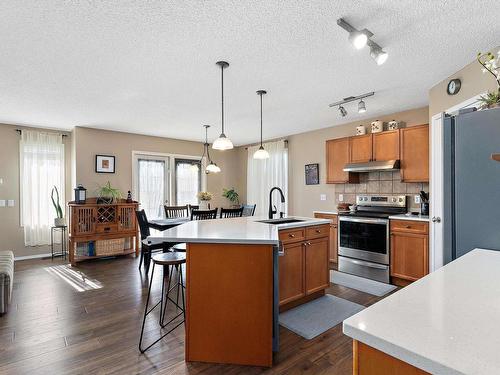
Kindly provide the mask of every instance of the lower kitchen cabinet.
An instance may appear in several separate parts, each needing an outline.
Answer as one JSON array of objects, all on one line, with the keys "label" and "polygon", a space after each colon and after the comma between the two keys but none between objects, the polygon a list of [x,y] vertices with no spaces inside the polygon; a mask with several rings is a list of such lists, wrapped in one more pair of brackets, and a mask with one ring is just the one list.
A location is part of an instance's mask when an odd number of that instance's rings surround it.
[{"label": "lower kitchen cabinet", "polygon": [[428,234],[428,223],[412,221],[391,220],[391,243],[390,270],[393,283],[400,285],[405,285],[422,277],[429,273],[429,257]]},{"label": "lower kitchen cabinet", "polygon": [[[329,225],[309,226],[302,232],[302,228],[293,229],[280,232],[280,236],[283,244],[282,255],[279,256],[279,307],[289,304],[299,305],[322,294],[329,285]],[[299,234],[305,233],[304,238]],[[294,238],[289,235],[294,233]]]},{"label": "lower kitchen cabinet", "polygon": [[338,263],[338,215],[336,214],[321,213],[314,213],[314,218],[321,218],[333,220],[330,225],[329,240],[329,261],[334,263]]}]

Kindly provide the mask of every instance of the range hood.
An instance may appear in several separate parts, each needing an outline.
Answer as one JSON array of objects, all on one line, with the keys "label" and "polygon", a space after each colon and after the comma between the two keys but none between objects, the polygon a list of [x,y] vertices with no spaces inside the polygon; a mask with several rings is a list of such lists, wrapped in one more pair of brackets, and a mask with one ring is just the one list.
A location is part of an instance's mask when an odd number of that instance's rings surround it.
[{"label": "range hood", "polygon": [[348,172],[362,172],[381,171],[385,171],[400,170],[400,160],[391,160],[389,161],[374,161],[363,163],[349,163],[345,165],[343,171]]}]

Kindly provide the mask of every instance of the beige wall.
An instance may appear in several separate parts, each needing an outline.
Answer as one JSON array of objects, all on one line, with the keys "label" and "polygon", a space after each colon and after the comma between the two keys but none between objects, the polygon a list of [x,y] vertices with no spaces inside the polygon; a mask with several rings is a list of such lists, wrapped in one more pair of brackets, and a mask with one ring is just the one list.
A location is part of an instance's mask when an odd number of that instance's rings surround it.
[{"label": "beige wall", "polygon": [[[336,208],[336,186],[341,193],[346,187],[342,185],[326,184],[326,165],[325,140],[355,135],[355,127],[361,124],[367,125],[376,120],[389,121],[393,119],[405,122],[406,126],[426,124],[429,118],[428,107],[415,109],[370,119],[345,124],[315,131],[294,135],[287,137],[289,144],[289,203],[288,208],[289,214],[296,215],[311,216],[314,210],[330,210]],[[305,185],[304,176],[304,164],[319,163],[320,173],[320,185]],[[326,194],[327,200],[321,202],[319,194]],[[410,190],[414,191],[416,187],[411,186]]]},{"label": "beige wall", "polygon": [[[157,137],[79,127],[73,130],[75,145],[75,182],[83,184],[88,190],[88,196],[95,196],[95,190],[109,180],[112,186],[120,189],[123,194],[132,189],[132,151],[141,151],[196,156],[201,156],[203,149],[203,143]],[[221,167],[222,173],[207,175],[207,190],[215,194],[211,206],[218,207],[230,205],[222,196],[222,188],[235,187],[238,192],[242,192],[243,202],[245,197],[246,181],[239,178],[241,165],[246,165],[246,160],[241,160],[243,154],[237,149],[222,152],[210,149],[211,158]],[[101,174],[95,173],[95,154],[115,155],[116,159],[116,174]]]},{"label": "beige wall", "polygon": [[[432,87],[429,92],[429,113],[430,117],[444,111],[473,97],[479,94],[496,89],[496,82],[491,74],[482,72],[482,67],[478,62],[474,60],[462,69]],[[448,82],[456,78],[461,79],[461,89],[457,95],[448,95],[446,91]],[[500,47],[495,47],[492,52],[497,53]]]},{"label": "beige wall", "polygon": [[[0,230],[1,250],[10,250],[14,251],[16,257],[49,253],[50,249],[48,246],[24,247],[24,235],[22,227],[20,225],[20,208],[19,203],[20,197],[19,178],[19,147],[20,135],[14,130],[19,129],[28,129],[30,128],[10,125],[0,124],[0,176],[4,181],[3,185],[0,185],[0,199],[15,199],[15,207],[0,207]],[[66,198],[70,197],[71,191],[70,179],[71,171],[71,136],[62,138],[65,145],[66,183]],[[32,129],[48,132],[51,130],[39,129]]]}]

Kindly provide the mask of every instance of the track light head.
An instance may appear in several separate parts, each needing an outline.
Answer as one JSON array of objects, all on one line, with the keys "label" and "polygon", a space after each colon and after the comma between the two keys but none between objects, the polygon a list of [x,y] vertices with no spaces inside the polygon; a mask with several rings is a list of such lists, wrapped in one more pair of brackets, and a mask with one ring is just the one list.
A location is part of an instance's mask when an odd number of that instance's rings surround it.
[{"label": "track light head", "polygon": [[366,112],[366,108],[365,103],[362,99],[358,104],[358,113],[362,113]]},{"label": "track light head", "polygon": [[362,32],[358,31],[353,31],[349,33],[349,37],[348,39],[353,45],[357,50],[361,49],[367,44],[368,38],[366,34]]},{"label": "track light head", "polygon": [[370,56],[376,61],[377,65],[381,65],[385,63],[388,58],[388,54],[379,47],[375,46],[372,46],[370,50]]},{"label": "track light head", "polygon": [[341,105],[339,107],[339,111],[342,117],[345,117],[347,114],[347,112],[345,108]]}]

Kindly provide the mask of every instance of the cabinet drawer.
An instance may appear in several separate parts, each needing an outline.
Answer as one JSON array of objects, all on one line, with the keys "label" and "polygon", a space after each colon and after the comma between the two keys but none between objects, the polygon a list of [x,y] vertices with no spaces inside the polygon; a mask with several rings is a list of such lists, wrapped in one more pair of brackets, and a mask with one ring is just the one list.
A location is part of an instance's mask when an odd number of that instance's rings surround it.
[{"label": "cabinet drawer", "polygon": [[295,228],[293,229],[283,230],[279,231],[279,239],[284,243],[289,243],[299,241],[301,241],[305,239],[305,232],[304,228]]},{"label": "cabinet drawer", "polygon": [[428,223],[424,222],[415,221],[407,220],[390,220],[390,227],[391,231],[397,231],[409,233],[415,233],[428,234]]},{"label": "cabinet drawer", "polygon": [[98,224],[96,227],[96,232],[99,233],[112,233],[117,231],[118,229],[118,224],[114,223],[110,223],[112,224]]},{"label": "cabinet drawer", "polygon": [[306,239],[310,239],[324,237],[329,236],[330,232],[330,225],[326,224],[327,225],[322,225],[316,226],[306,227]]}]

